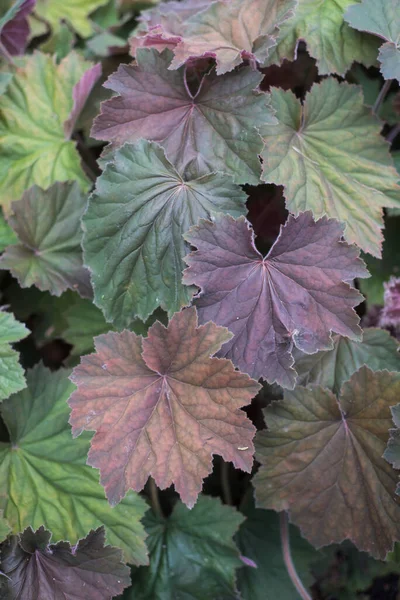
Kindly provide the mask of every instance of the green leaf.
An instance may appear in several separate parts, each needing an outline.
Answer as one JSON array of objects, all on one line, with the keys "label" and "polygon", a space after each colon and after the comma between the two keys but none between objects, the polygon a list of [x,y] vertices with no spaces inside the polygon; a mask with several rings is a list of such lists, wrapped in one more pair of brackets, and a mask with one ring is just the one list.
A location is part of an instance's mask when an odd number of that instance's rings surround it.
[{"label": "green leaf", "polygon": [[280,64],[284,59],[295,60],[299,41],[304,40],[307,45],[307,50],[317,61],[318,70],[320,75],[335,73],[343,75],[351,66],[354,61],[361,63],[367,66],[371,66],[376,62],[378,42],[372,36],[355,31],[344,22],[344,13],[347,7],[358,0],[304,0],[299,0],[298,6],[293,17],[289,19],[281,25],[276,47],[270,50],[268,64]]},{"label": "green leaf", "polygon": [[66,342],[73,346],[72,353],[73,356],[80,356],[88,354],[94,350],[94,342],[93,338],[99,335],[114,330],[113,326],[109,323],[107,323],[100,309],[95,306],[91,301],[77,297],[76,301],[69,306],[64,313],[64,317],[66,322],[66,328],[63,330],[62,335]]},{"label": "green leaf", "polygon": [[171,516],[166,520],[157,517],[151,512],[146,514],[144,521],[148,535],[147,541],[150,553],[150,566],[135,569],[132,574],[133,587],[125,593],[124,600],[175,600],[179,598],[191,600],[203,600],[208,599],[235,600],[237,596],[235,589],[235,569],[243,565],[232,537],[243,520],[243,516],[232,507],[222,505],[219,499],[201,495],[193,509],[188,510],[181,502],[177,502]]},{"label": "green leaf", "polygon": [[317,384],[338,394],[343,384],[364,364],[374,371],[385,369],[393,371],[400,371],[400,356],[398,343],[386,330],[374,328],[364,330],[363,340],[359,342],[340,336],[334,336],[332,350],[318,352],[311,355],[304,354],[297,350],[294,351],[295,367],[298,373],[297,385],[309,386],[313,384]]},{"label": "green leaf", "polygon": [[399,234],[400,228],[400,217],[386,217],[385,222],[385,238],[383,244],[382,260],[364,254],[363,257],[371,274],[369,279],[358,280],[361,291],[366,297],[368,305],[377,304],[383,306],[384,282],[389,281],[390,276],[400,276],[400,238]]},{"label": "green leaf", "polygon": [[100,486],[97,472],[85,464],[91,435],[84,434],[77,440],[72,439],[68,422],[69,412],[67,400],[74,388],[65,370],[51,372],[40,364],[27,372],[28,388],[3,403],[1,412],[10,434],[10,443],[0,443],[0,489],[4,491],[5,497],[0,497],[0,503],[14,534],[29,526],[36,528],[43,524],[53,532],[53,541],[67,540],[74,544],[90,530],[105,525],[108,543],[122,548],[126,561],[136,564],[146,564],[146,547],[144,541],[144,531],[140,521],[146,509],[146,503],[136,494],[130,491],[117,508],[111,509]]},{"label": "green leaf", "polygon": [[0,207],[0,252],[4,251],[6,247],[17,243],[18,239],[12,228],[9,225],[5,218]]},{"label": "green leaf", "polygon": [[107,4],[107,0],[68,0],[68,3],[61,0],[37,0],[35,12],[41,18],[48,22],[51,26],[54,33],[57,33],[61,27],[62,21],[67,21],[81,37],[86,38],[90,36],[94,31],[92,23],[88,16],[99,7]]},{"label": "green leaf", "polygon": [[319,386],[308,388],[297,386],[293,392],[286,392],[283,400],[270,405],[264,412],[268,429],[258,433],[256,440],[256,458],[262,465],[254,479],[258,507],[290,511],[291,521],[300,527],[304,536],[316,547],[349,539],[361,550],[369,552],[373,557],[384,559],[400,536],[400,498],[396,496],[397,474],[382,457],[388,440],[391,423],[391,408],[398,400],[400,392],[400,372],[374,371],[363,365],[342,387],[339,397]]},{"label": "green leaf", "polygon": [[164,150],[157,144],[142,139],[134,144],[126,144],[114,154],[113,161],[107,164],[104,173],[97,179],[96,190],[90,199],[88,209],[83,218],[85,234],[83,243],[85,262],[91,271],[96,303],[103,311],[107,320],[119,327],[127,327],[136,315],[144,321],[159,305],[171,315],[190,302],[195,290],[193,286],[182,285],[182,272],[186,265],[183,260],[191,248],[182,236],[201,218],[209,218],[213,211],[221,211],[236,216],[246,213],[245,203],[247,196],[227,175],[213,173],[200,177],[195,175],[181,176],[165,155]]},{"label": "green leaf", "polygon": [[[282,553],[279,518],[277,512],[260,509],[255,509],[252,502],[249,502],[244,511],[246,520],[241,526],[235,539],[242,555],[254,561],[258,568],[243,568],[238,571],[238,586],[244,600],[293,600],[297,598],[295,589],[287,571]],[[310,572],[310,566],[322,554],[314,549],[301,535],[296,526],[290,525],[290,544],[292,557],[297,571],[303,583],[307,587],[313,583],[313,578]]]},{"label": "green leaf", "polygon": [[0,310],[0,401],[21,390],[26,387],[26,383],[23,370],[19,362],[19,354],[11,348],[11,343],[19,341],[27,336],[30,332],[25,326],[17,321],[12,314]]},{"label": "green leaf", "polygon": [[83,265],[81,242],[82,237],[81,218],[86,206],[86,198],[80,191],[77,183],[56,183],[46,191],[36,186],[25,192],[21,200],[12,204],[12,214],[8,221],[20,239],[18,243],[8,248],[0,259],[0,269],[9,269],[23,288],[34,285],[42,291],[48,291],[52,294],[58,296],[68,289],[77,290],[83,297],[91,297],[92,293],[89,273]]},{"label": "green leaf", "polygon": [[361,4],[351,6],[347,11],[345,19],[355,30],[370,32],[387,41],[381,46],[378,57],[381,64],[381,72],[385,79],[390,79],[397,78],[400,82],[400,0],[363,0]]},{"label": "green leaf", "polygon": [[[0,511],[0,542],[1,542],[7,537],[10,532],[10,528],[7,522],[3,517],[3,513],[4,512]],[[1,585],[0,587],[0,592],[1,590]]]},{"label": "green leaf", "polygon": [[0,95],[4,94],[7,89],[8,86],[11,81],[13,76],[12,74],[7,72],[2,72],[4,73],[0,73]]},{"label": "green leaf", "polygon": [[72,91],[74,86],[91,65],[83,61],[76,53],[71,53],[58,66],[51,56],[37,52],[20,60],[20,65],[1,100],[2,106],[0,121],[0,138],[1,150],[0,185],[1,203],[5,212],[9,212],[12,201],[19,200],[25,190],[35,184],[45,189],[57,181],[77,180],[82,190],[88,190],[89,183],[82,170],[80,159],[74,142],[65,138],[63,124],[68,118],[73,105]]},{"label": "green leaf", "polygon": [[297,215],[302,211],[312,210],[315,219],[325,215],[338,219],[345,224],[344,236],[348,242],[355,243],[365,251],[380,258],[382,238],[382,207],[400,207],[400,188],[397,184],[398,175],[393,166],[388,144],[380,135],[381,124],[363,104],[363,97],[360,88],[329,78],[313,86],[302,105],[291,91],[272,89],[272,104],[280,123],[264,127],[265,148],[262,154],[264,165],[263,179],[267,182],[285,186],[286,205],[289,211]]}]

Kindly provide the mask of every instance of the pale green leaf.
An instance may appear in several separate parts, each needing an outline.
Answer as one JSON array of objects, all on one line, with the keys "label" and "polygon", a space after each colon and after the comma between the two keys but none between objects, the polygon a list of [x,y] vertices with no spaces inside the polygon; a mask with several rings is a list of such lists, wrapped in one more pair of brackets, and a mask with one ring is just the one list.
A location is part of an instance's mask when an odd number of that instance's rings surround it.
[{"label": "pale green leaf", "polygon": [[0,400],[4,399],[26,387],[26,383],[23,370],[19,362],[19,354],[9,344],[17,342],[26,337],[30,332],[25,326],[17,321],[11,313],[5,312],[0,310]]},{"label": "pale green leaf", "polygon": [[41,18],[48,22],[51,26],[54,33],[58,32],[61,27],[62,21],[67,21],[81,37],[86,38],[90,36],[94,31],[92,23],[89,17],[97,8],[106,4],[108,0],[69,0],[66,2],[62,0],[37,0],[35,12]]},{"label": "pale green leaf", "polygon": [[18,239],[15,233],[6,220],[0,208],[0,252],[4,251],[6,247],[17,243]]}]

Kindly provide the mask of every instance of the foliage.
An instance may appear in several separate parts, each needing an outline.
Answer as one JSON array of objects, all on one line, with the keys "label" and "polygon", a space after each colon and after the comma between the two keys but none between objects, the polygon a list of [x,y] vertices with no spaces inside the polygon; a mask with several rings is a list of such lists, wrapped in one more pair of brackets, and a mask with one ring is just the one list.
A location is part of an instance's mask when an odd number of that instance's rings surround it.
[{"label": "foliage", "polygon": [[0,592],[2,599],[185,600],[343,600],[395,597],[400,589],[400,243],[400,0],[5,0],[0,7]]}]

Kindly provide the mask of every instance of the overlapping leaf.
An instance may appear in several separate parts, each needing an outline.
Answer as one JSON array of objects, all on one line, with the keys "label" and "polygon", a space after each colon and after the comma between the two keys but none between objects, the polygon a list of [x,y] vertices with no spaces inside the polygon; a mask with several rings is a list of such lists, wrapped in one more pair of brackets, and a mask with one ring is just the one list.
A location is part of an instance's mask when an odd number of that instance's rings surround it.
[{"label": "overlapping leaf", "polygon": [[291,91],[286,92],[276,89],[272,90],[272,105],[276,111],[279,123],[265,128],[265,148],[262,155],[264,162],[263,179],[267,182],[285,185],[286,204],[289,211],[297,215],[301,210],[312,210],[315,219],[325,215],[338,219],[345,224],[344,237],[351,243],[355,243],[365,251],[379,257],[381,253],[382,235],[382,207],[400,207],[400,188],[397,184],[398,177],[388,150],[388,144],[380,135],[381,125],[363,104],[363,95],[357,87],[329,78],[318,84],[314,84],[302,106]]},{"label": "overlapping leaf", "polygon": [[294,60],[297,54],[298,43],[302,40],[306,42],[308,52],[317,60],[318,70],[321,75],[336,73],[343,75],[351,66],[354,61],[370,66],[375,63],[377,55],[377,45],[376,40],[373,36],[355,31],[344,20],[344,15],[346,8],[358,0],[299,0],[298,5],[292,17],[282,24],[277,41],[277,45],[270,50],[268,64],[280,64],[283,59]]},{"label": "overlapping leaf", "polygon": [[170,68],[178,68],[191,58],[202,57],[212,57],[216,59],[216,70],[219,75],[230,71],[240,64],[245,59],[250,59],[262,64],[266,62],[271,47],[275,45],[281,24],[292,14],[292,10],[296,5],[296,0],[231,0],[230,2],[220,1],[211,3],[209,7],[193,16],[187,21],[182,29],[182,39],[174,49],[175,56]]},{"label": "overlapping leaf", "polygon": [[188,597],[192,600],[217,599],[234,600],[238,597],[235,584],[235,568],[244,567],[232,537],[244,519],[239,512],[230,507],[222,505],[219,499],[200,495],[198,501],[192,510],[188,510],[182,503],[178,502],[169,518],[165,520],[158,518],[152,513],[147,513],[144,520],[148,536],[147,540],[150,552],[150,566],[137,569],[132,572],[132,588],[125,593],[124,600],[163,600]]},{"label": "overlapping leaf", "polygon": [[70,114],[64,125],[64,130],[66,138],[69,139],[72,134],[78,118],[83,110],[87,100],[93,88],[100,77],[102,70],[101,63],[98,63],[86,71],[76,85],[74,86],[72,94],[73,98],[73,106]]},{"label": "overlapping leaf", "polygon": [[174,314],[167,328],[157,322],[149,329],[148,337],[144,340],[132,332],[112,333],[100,336],[95,341],[96,353],[82,358],[81,365],[75,368],[72,378],[78,387],[69,400],[72,411],[70,420],[75,436],[86,430],[95,431],[88,458],[89,464],[100,469],[101,481],[111,504],[119,502],[130,488],[140,491],[151,474],[161,490],[173,484],[183,500],[190,508],[194,505],[202,486],[203,478],[211,472],[211,459],[214,452],[244,471],[251,470],[254,428],[240,408],[249,403],[260,387],[246,375],[236,371],[230,361],[211,358],[232,336],[227,330],[210,323],[197,328],[197,316],[194,307]]},{"label": "overlapping leaf", "polygon": [[9,246],[17,243],[18,239],[15,233],[6,220],[0,208],[0,252],[2,252]]},{"label": "overlapping leaf", "polygon": [[339,336],[334,336],[332,350],[307,355],[295,350],[294,354],[295,360],[295,367],[298,374],[297,384],[307,386],[311,384],[317,384],[329,389],[338,395],[342,386],[361,366],[366,365],[373,371],[385,369],[392,371],[400,371],[400,356],[398,343],[386,330],[371,328],[363,331],[363,340],[358,342]]},{"label": "overlapping leaf", "polygon": [[82,38],[87,38],[94,32],[93,25],[89,17],[91,13],[101,6],[105,5],[108,0],[68,0],[68,2],[63,2],[63,0],[37,0],[36,13],[40,18],[48,22],[51,26],[53,33],[57,33],[60,29],[62,21],[66,21],[71,24],[74,29]]},{"label": "overlapping leaf", "polygon": [[74,547],[67,542],[50,543],[51,533],[42,527],[34,531],[29,527],[21,534],[12,538],[3,547],[0,558],[0,568],[7,577],[8,588],[5,592],[4,600],[52,600],[58,598],[68,600],[110,600],[130,585],[129,568],[122,563],[122,551],[111,546],[105,546],[105,536],[103,528],[91,532]]},{"label": "overlapping leaf", "polygon": [[386,41],[381,47],[379,51],[379,60],[381,64],[381,71],[385,79],[390,79],[397,78],[400,82],[400,0],[362,0],[361,5],[353,5],[348,9],[345,17],[347,22],[356,30],[369,32],[378,36]]},{"label": "overlapping leaf", "polygon": [[193,227],[185,237],[198,250],[185,258],[189,267],[184,274],[184,283],[197,285],[202,289],[196,301],[201,323],[211,320],[228,328],[235,335],[222,349],[219,355],[231,358],[235,365],[255,378],[262,378],[293,389],[296,379],[291,351],[293,344],[303,352],[311,353],[332,348],[331,330],[358,341],[361,336],[357,315],[352,308],[362,300],[361,295],[347,283],[357,276],[364,277],[368,274],[356,248],[340,241],[343,229],[337,221],[324,218],[315,223],[309,211],[295,218],[290,216],[267,256],[263,258],[254,245],[254,236],[245,217],[235,220],[231,217],[218,215],[213,222],[202,220],[199,226]]},{"label": "overlapping leaf", "polygon": [[[34,8],[37,0],[15,0],[9,7],[0,18],[0,42],[2,46],[0,53],[6,52],[10,55],[16,55],[23,54],[25,49],[29,33],[29,28],[28,17]],[[7,1],[3,0],[2,5],[2,9],[7,7]]]},{"label": "overlapping leaf", "polygon": [[17,533],[29,526],[37,528],[43,524],[52,531],[54,541],[67,540],[74,544],[90,530],[105,525],[108,542],[121,548],[127,561],[134,564],[146,564],[145,532],[140,522],[146,510],[146,503],[137,495],[131,492],[118,507],[111,509],[98,482],[98,474],[85,464],[89,445],[90,436],[84,435],[78,440],[73,440],[68,422],[69,413],[67,399],[75,387],[68,380],[66,371],[60,370],[52,373],[39,364],[27,373],[28,388],[3,402],[1,412],[10,434],[10,443],[0,443],[0,488],[5,496],[0,496],[0,504],[13,532]]},{"label": "overlapping leaf", "polygon": [[19,341],[27,336],[30,332],[25,326],[17,321],[11,313],[0,310],[0,401],[21,390],[26,387],[24,372],[19,362],[19,354],[12,348],[10,344]]},{"label": "overlapping leaf", "polygon": [[262,149],[262,141],[257,128],[275,121],[267,105],[267,96],[255,90],[263,76],[247,66],[239,72],[218,77],[214,71],[204,77],[196,94],[192,95],[187,86],[184,67],[176,71],[168,71],[173,53],[166,49],[160,54],[154,49],[141,48],[137,52],[137,66],[121,65],[116,73],[109,78],[104,86],[121,94],[103,103],[101,113],[95,121],[92,131],[93,138],[112,141],[114,146],[119,146],[128,141],[132,142],[142,138],[158,142],[164,147],[167,156],[181,174],[189,163],[195,162],[204,173],[219,171],[232,175],[237,183],[258,183],[260,171],[259,154]]},{"label": "overlapping leaf", "polygon": [[380,318],[380,324],[384,327],[388,327],[400,328],[400,277],[392,277],[388,282],[384,284],[385,291],[384,292],[384,306]]},{"label": "overlapping leaf", "polygon": [[192,176],[182,177],[166,157],[162,148],[154,143],[140,140],[135,144],[126,144],[114,154],[112,163],[108,163],[103,174],[99,177],[83,221],[85,230],[84,240],[85,262],[91,270],[96,304],[101,307],[108,321],[112,321],[119,327],[129,326],[136,315],[145,320],[159,306],[172,314],[190,302],[195,289],[182,285],[183,258],[189,251],[189,246],[182,237],[199,219],[209,217],[213,211],[227,212],[235,217],[245,213],[246,194],[226,175],[211,173],[202,177]]},{"label": "overlapping leaf", "polygon": [[9,222],[19,238],[19,242],[7,248],[0,260],[0,269],[9,269],[23,287],[37,286],[41,291],[47,291],[59,297],[66,289],[76,289],[83,297],[91,297],[92,292],[89,273],[83,265],[81,243],[82,237],[81,218],[85,208],[85,196],[80,192],[78,184],[56,183],[46,191],[34,186],[24,194],[21,200],[12,204],[13,214],[9,217]]},{"label": "overlapping leaf", "polygon": [[[390,430],[390,436],[387,447],[384,454],[384,458],[390,463],[392,464],[395,469],[400,469],[400,405],[398,404],[391,408],[392,417],[395,428]],[[398,484],[396,491],[397,494],[400,494],[400,484]]]},{"label": "overlapping leaf", "polygon": [[257,435],[257,459],[262,465],[254,480],[258,506],[279,511],[289,509],[292,521],[300,527],[308,540],[318,547],[348,538],[361,550],[365,550],[375,557],[384,559],[393,546],[393,542],[400,539],[400,499],[395,494],[397,474],[382,457],[389,435],[388,431],[391,425],[391,407],[398,402],[400,391],[400,373],[384,371],[373,372],[364,366],[343,385],[338,399],[332,392],[319,386],[308,388],[299,386],[292,392],[285,394],[284,400],[274,403],[264,411],[268,430]]},{"label": "overlapping leaf", "polygon": [[31,56],[24,58],[1,100],[2,108],[0,118],[0,182],[1,204],[7,213],[12,201],[19,200],[25,190],[35,184],[45,189],[57,181],[76,180],[82,189],[88,189],[88,182],[82,170],[79,157],[74,142],[65,140],[64,122],[68,118],[73,106],[72,92],[75,85],[90,66],[74,53],[68,55],[58,66],[52,57],[37,52]]}]

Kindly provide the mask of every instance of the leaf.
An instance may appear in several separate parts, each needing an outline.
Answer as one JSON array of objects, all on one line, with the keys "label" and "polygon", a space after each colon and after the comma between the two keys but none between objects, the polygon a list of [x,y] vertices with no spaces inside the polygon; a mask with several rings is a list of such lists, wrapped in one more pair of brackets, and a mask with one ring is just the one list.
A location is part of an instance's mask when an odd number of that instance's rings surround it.
[{"label": "leaf", "polygon": [[338,398],[328,390],[318,386],[307,388],[299,386],[292,392],[286,393],[284,400],[269,406],[264,412],[268,430],[259,432],[257,439],[257,459],[262,465],[254,479],[258,507],[271,508],[277,511],[289,509],[292,522],[300,527],[304,536],[316,547],[349,539],[361,550],[365,550],[375,557],[383,559],[400,537],[400,499],[394,495],[397,479],[396,473],[382,457],[387,441],[391,418],[390,408],[398,401],[400,390],[400,374],[383,371],[373,372],[363,365],[343,386]]},{"label": "leaf", "polygon": [[193,16],[186,22],[182,32],[183,37],[174,50],[175,57],[171,64],[171,68],[178,68],[191,58],[202,57],[212,57],[216,59],[216,73],[220,75],[230,71],[242,63],[243,59],[250,59],[264,65],[267,59],[271,48],[275,45],[281,24],[293,14],[292,10],[296,5],[296,0],[232,0],[228,3],[223,1],[211,3],[209,7]]},{"label": "leaf", "polygon": [[400,371],[400,357],[398,344],[394,338],[390,336],[388,332],[377,328],[364,329],[362,341],[356,342],[340,336],[334,336],[333,340],[334,344],[332,350],[325,352],[320,352],[310,355],[303,354],[299,351],[294,351],[295,365],[298,375],[297,384],[308,387],[313,383],[329,389],[338,395],[342,386],[361,366],[366,365],[373,371],[385,369],[393,371]]},{"label": "leaf", "polygon": [[363,259],[365,260],[367,267],[371,274],[371,278],[359,281],[359,285],[361,292],[366,296],[368,307],[374,304],[383,305],[384,287],[384,282],[388,281],[391,275],[400,275],[400,238],[399,233],[400,229],[400,218],[396,217],[385,217],[385,238],[383,242],[382,255],[382,259],[380,260],[369,255],[363,255]]},{"label": "leaf", "polygon": [[95,32],[89,15],[101,6],[104,6],[108,0],[68,0],[67,3],[62,0],[37,0],[36,14],[50,24],[54,34],[59,31],[63,21],[67,21],[81,37],[86,38]]},{"label": "leaf", "polygon": [[[0,542],[3,542],[10,532],[10,528],[7,522],[2,516],[2,511],[0,511]],[[0,582],[0,592],[1,590],[1,580]],[[0,569],[0,577],[1,575],[1,567]]]},{"label": "leaf", "polygon": [[17,342],[26,337],[30,332],[23,324],[18,322],[11,313],[0,310],[0,401],[21,390],[26,387],[26,383],[23,370],[19,362],[19,354],[11,347],[11,343]]},{"label": "leaf", "polygon": [[90,66],[75,53],[71,53],[58,66],[51,57],[38,52],[21,60],[23,64],[17,70],[5,93],[1,98],[2,108],[0,120],[0,157],[1,161],[0,182],[1,203],[4,211],[8,213],[12,202],[20,199],[24,191],[35,184],[46,189],[57,181],[74,180],[78,182],[82,190],[88,190],[89,183],[81,168],[80,158],[73,141],[65,140],[63,125],[72,110],[73,101],[72,94],[74,86]]},{"label": "leaf", "polygon": [[387,41],[381,46],[378,57],[381,64],[381,73],[385,79],[390,79],[397,78],[400,82],[400,50],[399,46],[400,28],[400,0],[362,0],[361,5],[354,5],[349,7],[346,13],[345,19],[350,26],[360,31],[366,31],[376,35]]},{"label": "leaf", "polygon": [[82,78],[78,82],[73,89],[73,106],[70,114],[64,125],[65,138],[70,139],[77,121],[93,88],[100,77],[102,72],[102,68],[101,63],[97,63],[83,74]]},{"label": "leaf", "polygon": [[84,430],[95,431],[87,463],[100,469],[101,481],[111,505],[117,504],[131,487],[140,492],[151,474],[160,489],[173,485],[184,503],[193,508],[202,486],[202,480],[212,471],[211,454],[218,454],[246,472],[251,471],[254,428],[240,408],[248,403],[260,388],[258,384],[242,373],[235,371],[231,362],[210,357],[232,336],[227,330],[211,323],[197,328],[197,316],[194,307],[174,314],[167,328],[157,321],[150,329],[146,340],[129,331],[98,336],[95,341],[96,353],[82,358],[81,365],[74,369],[72,377],[78,388],[68,400],[72,410],[70,419],[73,435],[78,435]]},{"label": "leaf", "polygon": [[146,514],[144,521],[148,535],[148,544],[150,552],[150,566],[136,569],[132,573],[132,587],[124,596],[124,600],[171,600],[177,598],[187,598],[191,600],[204,600],[208,598],[228,600],[234,600],[238,597],[235,591],[235,569],[244,565],[239,558],[239,554],[232,537],[244,519],[240,513],[230,506],[222,505],[219,499],[201,495],[192,510],[188,510],[182,503],[177,502],[172,513],[168,519],[164,520],[157,517],[150,511]]},{"label": "leaf", "polygon": [[334,331],[355,340],[360,340],[361,331],[357,324],[359,320],[353,309],[362,299],[361,295],[347,283],[357,276],[364,277],[368,275],[356,248],[340,241],[343,229],[337,221],[324,218],[314,223],[311,213],[307,211],[296,218],[290,216],[267,256],[263,258],[254,245],[254,236],[247,220],[243,216],[236,220],[229,216],[218,215],[212,222],[202,220],[198,227],[193,227],[185,237],[198,250],[185,258],[189,267],[184,273],[184,283],[199,285],[201,291],[195,302],[201,324],[211,320],[228,328],[234,335],[218,355],[230,358],[237,367],[257,379],[263,377],[270,383],[276,382],[285,387],[293,388],[297,379],[291,352],[293,345],[308,354],[333,348],[330,332]]},{"label": "leaf", "polygon": [[212,211],[223,211],[238,216],[245,213],[246,194],[227,175],[211,173],[201,177],[193,174],[183,178],[167,158],[162,148],[154,143],[140,140],[134,144],[126,144],[113,155],[113,161],[108,163],[103,174],[97,179],[96,190],[90,199],[88,209],[83,219],[85,233],[83,242],[85,262],[91,270],[96,303],[103,311],[107,320],[112,322],[118,327],[128,327],[136,315],[144,321],[159,305],[171,315],[190,302],[195,289],[182,285],[183,258],[191,249],[181,236],[202,217],[210,217]]},{"label": "leaf", "polygon": [[[29,28],[28,17],[35,7],[36,0],[17,0],[12,2],[10,7],[0,18],[0,42],[10,56],[24,54],[27,43],[29,34]],[[3,6],[8,3],[3,0]]]},{"label": "leaf", "polygon": [[41,526],[37,531],[27,528],[23,533],[9,541],[2,550],[0,567],[8,578],[8,594],[6,593],[5,600],[23,599],[28,600],[52,600],[58,598],[68,600],[110,600],[130,585],[129,568],[122,563],[122,552],[117,548],[105,545],[104,527],[92,531],[73,548],[68,542],[60,542],[56,544],[50,544],[51,533]]},{"label": "leaf", "polygon": [[[384,453],[384,458],[396,469],[400,469],[400,405],[397,404],[391,408],[392,417],[395,428],[390,429],[390,436],[387,447]],[[396,491],[397,494],[400,494],[400,484],[398,484]]]},{"label": "leaf", "polygon": [[279,123],[264,128],[266,145],[262,155],[264,162],[263,178],[266,182],[285,185],[286,205],[289,211],[296,215],[305,210],[312,210],[314,217],[319,218],[324,215],[338,219],[345,224],[344,236],[349,243],[355,243],[365,251],[380,258],[382,238],[382,207],[400,207],[400,188],[397,184],[398,177],[388,150],[388,144],[380,135],[381,124],[363,104],[363,97],[360,88],[329,78],[313,86],[302,106],[291,91],[272,90],[272,105],[276,112]]},{"label": "leaf", "polygon": [[384,307],[380,316],[380,325],[383,327],[392,327],[396,328],[400,327],[400,278],[392,277],[388,282],[384,284]]},{"label": "leaf", "polygon": [[168,158],[181,174],[189,164],[195,162],[205,174],[211,171],[221,171],[233,176],[236,183],[258,183],[260,170],[258,155],[262,149],[262,141],[257,129],[264,123],[274,121],[267,105],[268,96],[255,90],[262,78],[261,74],[254,71],[249,67],[242,69],[237,73],[217,77],[214,71],[204,77],[195,96],[190,94],[185,81],[184,66],[176,72],[167,70],[173,54],[167,50],[160,54],[155,50],[142,48],[137,51],[137,66],[123,65],[107,80],[105,87],[121,94],[101,104],[101,113],[94,122],[91,134],[93,138],[111,141],[118,147],[128,141],[132,142],[142,138],[158,142],[165,150]]},{"label": "leaf", "polygon": [[[236,536],[236,542],[242,554],[252,560],[258,568],[243,568],[238,571],[238,584],[243,600],[293,600],[297,598],[294,586],[289,576],[284,562],[281,544],[279,517],[275,512],[254,508],[253,502],[247,502],[244,512],[246,519],[242,524]],[[321,558],[321,553],[316,551],[300,534],[297,528],[290,526],[290,542],[291,552],[298,574],[306,588],[313,583],[313,578],[310,573],[310,566],[317,558]]]},{"label": "leaf", "polygon": [[300,0],[293,16],[281,25],[276,47],[271,49],[267,64],[281,64],[284,59],[292,61],[296,58],[299,44],[301,40],[306,41],[308,53],[317,60],[319,75],[326,75],[332,73],[344,75],[354,61],[361,63],[367,66],[372,66],[376,61],[378,44],[372,36],[353,30],[344,20],[344,15],[346,8],[357,0]]},{"label": "leaf", "polygon": [[90,530],[105,525],[108,543],[122,548],[126,561],[135,564],[145,564],[147,560],[143,526],[139,523],[146,509],[146,503],[137,495],[131,492],[118,507],[111,509],[98,482],[98,474],[85,464],[91,435],[84,435],[78,440],[72,440],[68,419],[69,413],[67,399],[75,387],[67,378],[68,372],[62,369],[52,373],[41,365],[37,365],[27,373],[28,389],[3,402],[1,413],[10,434],[10,443],[0,443],[0,488],[6,496],[0,499],[5,516],[15,534],[30,526],[37,528],[43,524],[51,530],[55,541],[69,540],[73,545]]},{"label": "leaf", "polygon": [[8,86],[12,79],[13,75],[10,73],[6,72],[2,72],[1,74],[0,72],[0,95],[4,94],[7,89]]},{"label": "leaf", "polygon": [[0,260],[0,269],[9,269],[23,288],[35,285],[41,290],[59,296],[67,289],[77,290],[82,296],[91,297],[90,274],[83,265],[81,243],[82,236],[81,218],[85,208],[85,199],[77,183],[56,183],[46,191],[36,186],[25,192],[21,200],[12,204],[12,214],[8,220],[19,238],[19,243],[8,247]]},{"label": "leaf", "polygon": [[3,252],[8,246],[16,244],[18,241],[18,239],[12,228],[9,226],[0,208],[0,252]]}]

